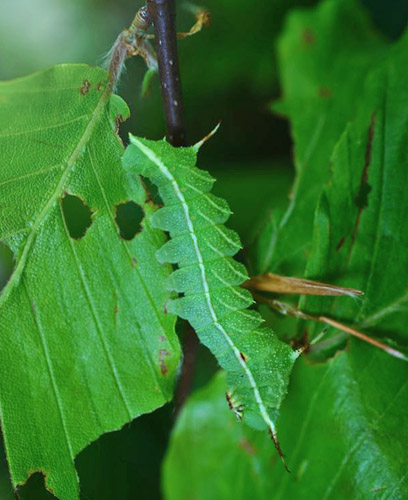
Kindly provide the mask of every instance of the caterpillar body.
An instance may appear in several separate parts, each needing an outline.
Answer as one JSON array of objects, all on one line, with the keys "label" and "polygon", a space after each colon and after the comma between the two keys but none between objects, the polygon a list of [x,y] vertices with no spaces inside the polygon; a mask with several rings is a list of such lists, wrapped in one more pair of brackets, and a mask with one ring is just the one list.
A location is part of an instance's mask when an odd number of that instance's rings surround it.
[{"label": "caterpillar body", "polygon": [[167,303],[167,311],[189,321],[202,342],[213,352],[222,368],[227,371],[228,391],[241,402],[243,420],[252,426],[260,429],[266,426],[283,460],[277,439],[276,422],[279,407],[286,393],[290,372],[299,353],[280,341],[269,328],[261,327],[262,319],[258,312],[247,308],[254,303],[251,294],[240,286],[248,277],[245,267],[232,258],[241,247],[238,235],[224,226],[231,213],[227,203],[210,193],[214,180],[208,173],[196,167],[198,147],[175,148],[165,141],[151,141],[130,135],[130,144],[124,156],[124,168],[148,178],[157,188],[164,205],[153,214],[150,221],[152,225],[169,233],[170,238],[157,252],[157,259],[163,263],[170,263],[178,267],[168,279],[169,289],[181,295]]}]

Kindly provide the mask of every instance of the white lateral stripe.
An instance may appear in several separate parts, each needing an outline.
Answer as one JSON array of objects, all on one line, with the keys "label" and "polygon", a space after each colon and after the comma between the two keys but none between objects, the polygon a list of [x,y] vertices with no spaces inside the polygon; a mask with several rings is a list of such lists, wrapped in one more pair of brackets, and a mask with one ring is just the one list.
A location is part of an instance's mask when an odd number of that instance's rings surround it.
[{"label": "white lateral stripe", "polygon": [[202,192],[194,186],[188,183],[185,183],[186,187],[187,186],[194,191],[198,193],[203,197],[207,199],[208,203],[210,204],[219,211],[228,215],[231,215],[231,211],[224,208],[218,205],[217,204],[217,203],[212,200],[208,193],[204,193]]},{"label": "white lateral stripe", "polygon": [[186,220],[193,243],[197,259],[200,267],[204,291],[208,307],[215,326],[221,333],[232,349],[236,358],[243,369],[249,381],[254,393],[255,399],[259,407],[261,415],[265,422],[270,428],[273,434],[276,434],[275,426],[269,416],[252,373],[241,356],[239,349],[236,347],[231,338],[219,322],[213,307],[210,296],[203,259],[199,248],[196,235],[194,233],[194,228],[190,218],[188,206],[182,193],[176,181],[168,169],[152,150],[139,141],[136,137],[132,136],[132,141],[160,170],[165,177],[170,180],[174,188],[176,195],[182,204]]},{"label": "white lateral stripe", "polygon": [[205,242],[208,247],[213,250],[215,254],[219,255],[221,258],[225,258],[225,255],[219,250],[211,244],[209,242],[206,238],[205,241]]},{"label": "white lateral stripe", "polygon": [[215,229],[221,236],[225,241],[235,247],[240,249],[242,247],[241,246],[231,239],[225,234],[223,232],[218,225],[214,224],[210,218],[206,216],[199,210],[196,212],[205,220],[211,223],[210,227],[214,227]]},{"label": "white lateral stripe", "polygon": [[237,275],[243,278],[243,279],[245,282],[248,278],[248,276],[242,273],[233,267],[233,266],[230,261],[226,257],[226,263],[231,270]]},{"label": "white lateral stripe", "polygon": [[237,290],[236,285],[232,285],[225,280],[214,270],[213,269],[212,273],[218,280],[233,291],[233,293],[237,295],[240,299],[245,298],[245,294],[240,292],[243,289],[238,289]]}]

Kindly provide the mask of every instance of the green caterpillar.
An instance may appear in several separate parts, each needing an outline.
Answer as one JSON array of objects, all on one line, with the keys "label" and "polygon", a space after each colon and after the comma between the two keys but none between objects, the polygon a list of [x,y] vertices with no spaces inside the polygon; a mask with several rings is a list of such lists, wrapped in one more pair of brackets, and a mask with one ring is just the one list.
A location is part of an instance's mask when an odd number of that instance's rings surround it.
[{"label": "green caterpillar", "polygon": [[231,213],[227,202],[209,193],[215,180],[208,173],[196,167],[198,147],[175,148],[165,141],[150,141],[132,136],[124,157],[124,167],[145,177],[157,186],[164,207],[155,212],[150,221],[153,226],[169,232],[171,238],[156,252],[159,262],[173,264],[179,266],[171,275],[168,282],[170,289],[182,295],[167,303],[167,311],[189,321],[203,343],[213,352],[222,368],[227,371],[228,403],[232,409],[250,425],[259,429],[267,427],[280,454],[276,431],[276,421],[280,404],[286,393],[290,372],[299,353],[280,341],[269,328],[259,328],[262,318],[258,312],[247,309],[254,303],[251,294],[239,286],[248,278],[246,268],[232,258],[241,247],[238,235],[224,226]]}]

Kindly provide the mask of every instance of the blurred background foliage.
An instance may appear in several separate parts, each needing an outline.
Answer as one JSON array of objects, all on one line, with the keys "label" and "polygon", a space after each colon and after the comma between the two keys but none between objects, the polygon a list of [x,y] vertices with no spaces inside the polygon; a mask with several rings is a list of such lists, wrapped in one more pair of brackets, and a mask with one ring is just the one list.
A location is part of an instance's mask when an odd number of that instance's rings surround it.
[{"label": "blurred background foliage", "polygon": [[[195,142],[208,133],[220,119],[223,127],[203,154],[203,159],[229,164],[238,159],[251,161],[243,168],[249,168],[257,160],[290,155],[290,139],[286,122],[268,113],[267,104],[280,93],[275,60],[274,45],[287,11],[294,7],[314,5],[317,0],[259,0],[251,2],[244,0],[198,0],[212,12],[212,26],[195,36],[179,43],[186,123],[190,142]],[[119,32],[130,24],[134,14],[141,5],[142,1],[118,0],[114,2],[107,0],[1,0],[0,4],[0,80],[21,76],[53,64],[68,62],[86,62],[90,64],[100,64]],[[127,62],[127,71],[122,79],[119,92],[130,105],[132,113],[131,119],[121,128],[124,135],[129,131],[155,139],[164,136],[164,129],[158,81],[154,81],[150,95],[146,100],[140,97],[141,83],[145,69],[142,60],[136,59]],[[406,0],[363,0],[375,22],[387,38],[397,38],[404,27],[408,8]],[[183,0],[178,0],[178,30],[187,30],[194,21],[193,17],[183,6]]]},{"label": "blurred background foliage", "polygon": [[[199,162],[218,179],[214,193],[227,198],[234,212],[229,224],[239,232],[244,242],[248,242],[265,214],[273,208],[284,208],[293,177],[291,161],[292,149],[289,127],[285,120],[270,113],[268,104],[280,94],[276,63],[275,44],[287,11],[295,7],[306,7],[316,4],[313,0],[198,0],[212,12],[212,27],[179,44],[186,123],[189,143],[194,143],[205,135],[221,120],[221,129],[203,149]],[[143,2],[125,0],[0,0],[0,80],[15,78],[54,64],[69,62],[100,64],[119,32],[130,24],[134,14]],[[160,469],[174,415],[174,408],[169,405],[154,413],[141,417],[120,431],[103,436],[81,453],[77,460],[83,498],[88,500],[121,499],[160,499]],[[158,80],[154,79],[150,94],[146,99],[139,96],[145,67],[141,60],[135,59],[128,62],[118,92],[128,103],[131,109],[131,118],[122,126],[121,133],[126,143],[127,131],[154,139],[164,137],[164,125]],[[408,2],[404,0],[362,0],[377,29],[387,41],[397,39],[406,25],[408,16]],[[200,347],[193,387],[206,383],[216,367],[212,357]],[[30,500],[54,498],[43,489],[42,476],[34,475],[18,493],[19,498]],[[13,499],[5,459],[3,455],[0,462],[0,500]],[[178,29],[186,31],[195,20],[178,0]],[[0,247],[0,290],[8,276],[4,269],[10,265],[8,250]]]}]

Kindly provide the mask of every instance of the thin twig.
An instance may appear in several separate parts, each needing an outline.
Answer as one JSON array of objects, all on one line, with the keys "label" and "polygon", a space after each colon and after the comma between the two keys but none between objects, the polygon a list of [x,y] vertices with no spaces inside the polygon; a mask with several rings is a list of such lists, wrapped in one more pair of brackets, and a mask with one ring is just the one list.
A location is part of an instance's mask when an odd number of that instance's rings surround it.
[{"label": "thin twig", "polygon": [[177,47],[177,36],[175,22],[175,9],[173,0],[147,0],[148,10],[153,23],[155,35],[157,57],[158,59],[160,81],[165,114],[167,134],[167,138],[170,143],[175,146],[184,146],[186,141],[183,118],[182,97],[180,76]]},{"label": "thin twig", "polygon": [[182,369],[176,393],[174,415],[176,419],[185,402],[190,394],[193,381],[195,374],[195,370],[198,352],[199,343],[198,338],[194,330],[188,325],[186,329],[183,348],[184,352],[184,357]]},{"label": "thin twig", "polygon": [[253,293],[254,298],[259,301],[267,304],[274,309],[284,315],[295,317],[306,320],[310,320],[323,323],[356,337],[388,353],[388,354],[403,360],[408,361],[408,358],[404,354],[382,342],[367,335],[357,330],[325,316],[314,316],[304,312],[289,304],[273,299],[267,298],[257,293]]},{"label": "thin twig", "polygon": [[[173,0],[147,0],[148,12],[153,23],[160,80],[166,122],[167,140],[174,146],[184,146],[186,142],[183,118],[182,97],[177,45],[177,35],[175,23],[175,12]],[[196,365],[198,345],[198,339],[192,328],[187,327],[184,349],[184,361],[176,395],[175,412],[176,417],[190,393]]]},{"label": "thin twig", "polygon": [[404,354],[397,350],[367,335],[357,330],[342,324],[336,321],[331,319],[324,316],[321,316],[315,319],[324,323],[359,338],[364,341],[376,347],[381,349],[391,355],[398,358],[403,360],[408,361],[408,358]]}]

